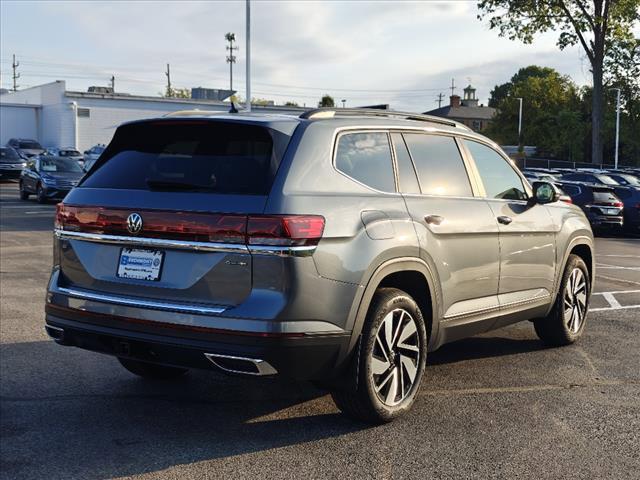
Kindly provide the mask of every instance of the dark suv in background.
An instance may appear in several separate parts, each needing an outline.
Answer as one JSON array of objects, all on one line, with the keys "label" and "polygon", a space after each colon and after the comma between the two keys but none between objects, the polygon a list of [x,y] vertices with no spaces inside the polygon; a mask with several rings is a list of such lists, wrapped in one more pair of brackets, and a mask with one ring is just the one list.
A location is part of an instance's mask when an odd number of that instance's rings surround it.
[{"label": "dark suv in background", "polygon": [[281,375],[318,381],[329,388],[340,410],[372,423],[391,420],[411,407],[421,383],[428,353],[448,342],[524,320],[531,320],[540,339],[551,345],[572,344],[584,332],[594,269],[593,236],[588,222],[580,208],[557,201],[559,192],[549,183],[537,182],[533,190],[495,143],[457,123],[440,118],[376,110],[321,109],[297,117],[247,114],[212,115],[196,112],[124,124],[84,178],[57,207],[52,274],[46,300],[46,330],[58,343],[115,355],[126,369],[145,378],[173,378],[192,368],[216,369],[247,375]]}]

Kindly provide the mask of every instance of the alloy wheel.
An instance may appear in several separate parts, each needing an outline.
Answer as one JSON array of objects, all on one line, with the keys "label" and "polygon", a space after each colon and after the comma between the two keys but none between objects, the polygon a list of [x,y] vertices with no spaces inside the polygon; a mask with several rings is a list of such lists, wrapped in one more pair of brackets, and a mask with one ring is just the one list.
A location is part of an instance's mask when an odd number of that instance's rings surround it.
[{"label": "alloy wheel", "polygon": [[375,392],[381,402],[388,406],[393,406],[402,402],[411,392],[417,376],[420,359],[420,339],[415,321],[409,312],[403,309],[395,309],[385,316],[377,331],[374,346],[371,353],[371,376]]},{"label": "alloy wheel", "polygon": [[564,296],[563,319],[569,331],[573,334],[577,333],[580,329],[584,321],[587,311],[587,284],[584,273],[578,268],[572,269],[565,288]]}]

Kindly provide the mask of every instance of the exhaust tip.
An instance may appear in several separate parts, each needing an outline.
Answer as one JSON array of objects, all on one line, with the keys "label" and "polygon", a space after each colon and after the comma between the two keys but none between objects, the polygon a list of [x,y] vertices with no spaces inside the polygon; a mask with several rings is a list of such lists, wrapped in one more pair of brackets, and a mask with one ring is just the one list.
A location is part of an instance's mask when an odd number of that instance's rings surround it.
[{"label": "exhaust tip", "polygon": [[64,341],[64,330],[61,328],[49,325],[45,325],[45,330],[49,337],[56,341],[60,342]]},{"label": "exhaust tip", "polygon": [[264,360],[251,358],[218,354],[208,353],[204,353],[205,357],[210,361],[218,368],[226,372],[233,373],[260,376],[274,375],[277,374],[277,370],[270,364]]}]

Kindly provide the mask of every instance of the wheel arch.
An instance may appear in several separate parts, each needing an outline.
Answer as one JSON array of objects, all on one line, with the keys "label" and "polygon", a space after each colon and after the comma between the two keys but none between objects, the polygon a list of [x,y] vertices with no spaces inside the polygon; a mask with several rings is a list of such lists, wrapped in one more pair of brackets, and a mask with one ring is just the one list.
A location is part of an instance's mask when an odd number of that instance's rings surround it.
[{"label": "wheel arch", "polygon": [[589,271],[589,282],[590,290],[594,289],[593,288],[595,277],[595,253],[593,239],[587,236],[577,236],[569,241],[563,255],[561,267],[558,271],[553,294],[553,301],[551,305],[552,308],[559,291],[562,277],[564,273],[570,255],[574,254],[580,257],[586,264]]},{"label": "wheel arch", "polygon": [[351,353],[355,347],[361,333],[375,293],[380,287],[392,287],[400,289],[411,295],[418,304],[423,314],[427,328],[427,333],[430,346],[437,337],[439,322],[438,306],[441,295],[438,284],[428,264],[419,258],[406,257],[389,260],[378,267],[369,278],[364,287],[362,295],[354,301],[349,320],[351,327],[351,339],[346,354]]}]

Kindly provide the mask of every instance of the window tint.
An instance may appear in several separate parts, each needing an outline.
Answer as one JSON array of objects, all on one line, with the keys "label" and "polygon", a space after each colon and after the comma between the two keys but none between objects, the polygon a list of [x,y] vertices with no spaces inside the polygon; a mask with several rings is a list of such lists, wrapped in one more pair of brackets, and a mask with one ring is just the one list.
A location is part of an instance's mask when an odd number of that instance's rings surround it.
[{"label": "window tint", "polygon": [[267,195],[289,139],[287,135],[261,126],[215,122],[159,121],[126,125],[119,128],[112,142],[102,155],[81,186],[99,188],[204,191],[223,194]]},{"label": "window tint", "polygon": [[391,134],[395,150],[397,166],[398,170],[399,184],[400,191],[404,193],[421,193],[415,171],[405,143],[401,134],[397,133]]},{"label": "window tint", "polygon": [[566,185],[566,184],[562,186],[562,190],[566,193],[571,196],[577,195],[580,193],[580,189],[576,186],[570,185]]},{"label": "window tint", "polygon": [[16,153],[14,149],[10,148],[0,148],[0,162],[7,162],[20,159],[19,155]]},{"label": "window tint", "polygon": [[389,192],[395,192],[395,185],[392,166],[390,147],[387,134],[380,132],[356,133],[343,135],[339,138],[336,156],[336,168],[356,180],[377,190]]},{"label": "window tint", "polygon": [[409,133],[411,134],[403,134],[416,167],[421,188],[423,194],[454,196],[473,196],[466,169],[454,138],[445,136]]},{"label": "window tint", "polygon": [[514,200],[521,200],[528,199],[521,179],[509,163],[493,149],[477,142],[465,140],[465,144],[469,149],[474,159],[481,178],[483,182],[487,196],[491,198]]}]

